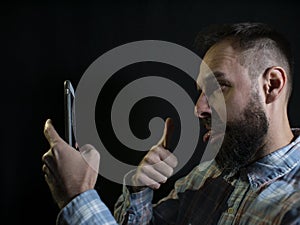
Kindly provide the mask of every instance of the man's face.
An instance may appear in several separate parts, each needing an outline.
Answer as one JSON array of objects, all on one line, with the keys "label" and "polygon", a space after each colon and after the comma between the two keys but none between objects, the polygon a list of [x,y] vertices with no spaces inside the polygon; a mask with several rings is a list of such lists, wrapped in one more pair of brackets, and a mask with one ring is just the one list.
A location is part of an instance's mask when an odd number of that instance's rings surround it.
[{"label": "man's face", "polygon": [[[262,147],[268,128],[268,122],[263,109],[261,99],[257,88],[255,88],[248,74],[249,70],[238,62],[239,51],[233,48],[230,40],[224,40],[210,48],[203,60],[206,64],[202,63],[197,83],[202,92],[195,106],[195,113],[202,121],[209,131],[204,135],[203,140],[212,144],[216,143],[221,137],[225,137],[216,158],[217,162],[222,168],[226,168],[230,171],[237,170],[241,167],[249,163],[259,148]],[[210,77],[214,76],[221,90],[221,94],[223,95],[226,109],[226,115],[225,117],[220,107],[221,99],[219,95],[214,93],[218,92],[216,85]],[[218,124],[226,124],[226,129],[225,136],[218,128]],[[216,125],[212,128],[212,123]],[[212,113],[214,115],[212,121]]]}]

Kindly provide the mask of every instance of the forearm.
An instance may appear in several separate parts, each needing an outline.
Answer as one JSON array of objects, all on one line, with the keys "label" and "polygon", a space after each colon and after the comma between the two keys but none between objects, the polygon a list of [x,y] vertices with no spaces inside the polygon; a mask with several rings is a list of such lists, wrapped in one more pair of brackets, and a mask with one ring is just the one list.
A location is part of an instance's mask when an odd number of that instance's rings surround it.
[{"label": "forearm", "polygon": [[117,224],[117,223],[109,210],[106,206],[101,200],[99,196],[95,190],[89,190],[79,195],[75,198],[67,205],[62,209],[57,218],[57,225],[87,225],[91,224],[112,225]]}]

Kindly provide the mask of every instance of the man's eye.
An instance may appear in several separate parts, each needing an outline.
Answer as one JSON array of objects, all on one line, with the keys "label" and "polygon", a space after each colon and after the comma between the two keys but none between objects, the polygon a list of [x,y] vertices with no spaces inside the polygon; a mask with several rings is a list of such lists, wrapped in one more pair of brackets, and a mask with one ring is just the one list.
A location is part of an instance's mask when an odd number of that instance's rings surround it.
[{"label": "man's eye", "polygon": [[221,90],[224,91],[228,86],[224,84],[221,85],[220,83]]},{"label": "man's eye", "polygon": [[210,95],[214,93],[216,91],[220,88],[222,92],[226,90],[229,86],[228,84],[223,83],[219,83],[219,87],[215,85],[214,86],[210,86],[206,87],[206,88],[205,92],[206,91],[208,95]]},{"label": "man's eye", "polygon": [[222,91],[224,91],[229,87],[231,86],[226,82],[219,82],[220,87]]}]

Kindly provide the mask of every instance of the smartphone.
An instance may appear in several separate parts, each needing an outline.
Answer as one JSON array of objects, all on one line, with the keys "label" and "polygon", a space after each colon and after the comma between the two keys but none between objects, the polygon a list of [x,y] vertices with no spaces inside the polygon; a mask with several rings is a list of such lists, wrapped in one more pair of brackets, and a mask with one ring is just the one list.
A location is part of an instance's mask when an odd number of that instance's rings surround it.
[{"label": "smartphone", "polygon": [[65,129],[65,139],[68,144],[77,149],[77,146],[75,138],[76,137],[75,114],[75,94],[74,89],[70,80],[65,80],[64,83],[64,109]]}]

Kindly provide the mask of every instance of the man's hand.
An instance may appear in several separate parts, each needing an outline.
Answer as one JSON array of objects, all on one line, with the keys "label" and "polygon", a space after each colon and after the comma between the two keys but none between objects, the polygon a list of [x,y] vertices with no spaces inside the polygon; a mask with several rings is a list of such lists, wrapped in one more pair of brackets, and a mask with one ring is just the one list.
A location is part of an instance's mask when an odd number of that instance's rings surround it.
[{"label": "man's hand", "polygon": [[141,190],[146,186],[147,186],[153,189],[157,189],[160,187],[161,183],[165,183],[167,180],[173,173],[174,168],[177,166],[178,162],[176,157],[167,149],[173,132],[174,128],[172,120],[168,118],[165,123],[164,133],[161,139],[157,145],[153,146],[138,166],[136,174],[132,177],[132,181],[135,191]]},{"label": "man's hand", "polygon": [[89,145],[85,145],[80,148],[80,152],[76,150],[66,143],[56,132],[50,120],[47,120],[44,129],[44,134],[50,145],[50,150],[45,153],[42,158],[43,164],[44,162],[42,169],[45,175],[45,179],[50,189],[52,196],[60,208],[62,208],[72,200],[77,195],[86,191],[94,188],[97,178],[100,159],[100,156],[93,146]]}]

